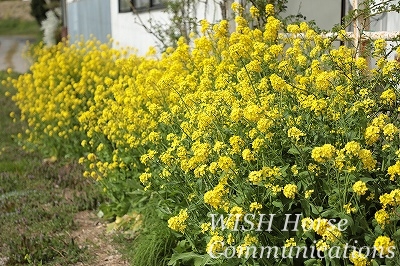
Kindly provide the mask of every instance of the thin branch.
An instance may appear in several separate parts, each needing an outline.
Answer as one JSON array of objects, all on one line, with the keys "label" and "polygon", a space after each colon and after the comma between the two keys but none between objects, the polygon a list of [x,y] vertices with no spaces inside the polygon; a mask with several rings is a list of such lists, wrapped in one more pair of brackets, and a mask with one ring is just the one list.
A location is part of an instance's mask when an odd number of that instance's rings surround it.
[{"label": "thin branch", "polygon": [[150,28],[144,23],[139,14],[139,13],[132,3],[133,2],[129,1],[129,4],[132,10],[132,11],[136,16],[139,21],[138,25],[142,26],[149,34],[151,34],[159,40],[162,44],[162,45],[166,46],[165,42],[164,41],[162,37],[157,34],[157,33],[152,30],[151,29],[153,25],[152,24],[150,18],[149,21],[148,21],[151,27]]}]

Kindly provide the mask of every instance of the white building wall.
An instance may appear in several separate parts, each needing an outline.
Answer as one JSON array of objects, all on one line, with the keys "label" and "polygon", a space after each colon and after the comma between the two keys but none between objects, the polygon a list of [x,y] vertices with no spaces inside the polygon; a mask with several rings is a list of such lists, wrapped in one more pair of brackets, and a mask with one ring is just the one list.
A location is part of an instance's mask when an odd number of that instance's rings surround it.
[{"label": "white building wall", "polygon": [[[111,26],[112,38],[116,41],[115,45],[121,47],[132,47],[138,50],[138,54],[143,55],[145,54],[150,46],[154,46],[156,43],[156,38],[152,35],[147,32],[138,22],[135,14],[130,12],[124,13],[119,13],[119,8],[117,0],[110,0]],[[147,22],[150,17],[155,18],[158,20],[166,20],[167,18],[166,14],[160,10],[142,13],[141,12],[140,16],[143,22]]]},{"label": "white building wall", "polygon": [[[143,26],[139,24],[139,20],[138,16],[139,14],[141,21],[147,25],[150,18],[155,21],[168,21],[168,15],[161,9],[148,12],[140,12],[138,15],[130,12],[124,13],[119,13],[118,0],[110,0],[111,21],[112,27],[111,25],[112,36],[114,40],[118,42],[118,47],[132,47],[137,49],[139,55],[144,55],[150,46],[156,46],[157,40],[154,36],[146,31]],[[208,1],[207,5],[203,2],[197,7],[195,16],[199,21],[204,18],[213,22],[217,21],[221,19],[221,13],[219,5],[213,1]]]},{"label": "white building wall", "polygon": [[[150,46],[155,46],[157,42],[156,38],[145,30],[138,22],[137,16],[131,12],[125,13],[119,13],[118,0],[110,0],[111,34],[114,40],[118,43],[120,47],[135,47],[140,55],[145,54]],[[330,30],[336,24],[340,24],[341,8],[341,0],[289,0],[287,11],[285,15],[302,13],[309,20],[315,20],[316,24],[322,29]],[[221,11],[217,1],[201,1],[196,10],[196,17],[199,21],[205,18],[209,21],[215,22],[221,19]],[[400,31],[400,14],[391,12],[378,21],[373,22],[371,26],[371,30]],[[142,22],[146,22],[151,18],[158,21],[168,21],[168,16],[162,9],[149,12],[144,12],[139,14]],[[228,18],[232,14],[230,10],[230,2],[228,8]],[[346,0],[347,5],[351,5],[352,0]],[[78,0],[66,0],[69,2]],[[240,0],[231,0],[231,2]],[[400,0],[394,0],[395,3]],[[205,2],[208,4],[206,8]]]},{"label": "white building wall", "polygon": [[288,6],[286,11],[283,16],[300,14],[306,17],[306,20],[309,21],[314,20],[319,28],[326,30],[331,30],[335,24],[340,24],[341,20],[341,0],[289,0],[287,6]]},{"label": "white building wall", "polygon": [[[149,46],[156,46],[156,38],[147,32],[142,26],[137,23],[138,18],[132,12],[124,13],[118,13],[118,0],[110,0],[111,10],[112,36],[122,47],[135,47],[141,55],[145,54]],[[306,16],[308,20],[315,20],[318,26],[324,29],[331,29],[336,24],[340,24],[341,6],[341,1],[337,0],[291,0],[288,4],[288,8],[285,15],[301,13]],[[201,1],[196,9],[196,18],[199,20],[206,19],[211,22],[215,22],[222,19],[221,9],[217,1]],[[165,21],[169,18],[162,10],[155,10],[157,11],[145,12],[139,14],[142,22],[147,22],[150,17],[154,20]],[[228,17],[232,17],[232,13],[230,9],[230,3],[228,3]]]}]

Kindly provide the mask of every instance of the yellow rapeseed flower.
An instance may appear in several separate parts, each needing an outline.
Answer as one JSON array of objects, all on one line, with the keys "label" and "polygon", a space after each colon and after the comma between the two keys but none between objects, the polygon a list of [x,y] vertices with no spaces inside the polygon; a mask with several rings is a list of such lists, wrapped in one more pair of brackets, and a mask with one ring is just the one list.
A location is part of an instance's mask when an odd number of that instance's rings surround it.
[{"label": "yellow rapeseed flower", "polygon": [[387,212],[383,209],[381,209],[377,211],[374,216],[378,224],[383,228],[385,227],[385,225],[389,223],[389,216]]},{"label": "yellow rapeseed flower", "polygon": [[375,240],[374,245],[375,249],[381,254],[379,255],[385,255],[389,254],[389,250],[394,251],[395,247],[395,243],[389,237],[385,236],[380,236]]},{"label": "yellow rapeseed flower", "polygon": [[358,181],[354,183],[352,188],[353,188],[354,193],[355,193],[359,196],[365,195],[365,194],[368,190],[368,189],[366,185],[363,181]]},{"label": "yellow rapeseed flower", "polygon": [[175,231],[182,232],[183,234],[187,226],[186,221],[189,217],[187,210],[188,209],[182,209],[177,216],[171,217],[168,221],[168,227]]},{"label": "yellow rapeseed flower", "polygon": [[368,259],[367,256],[358,251],[354,250],[350,253],[349,258],[349,259],[354,265],[355,266],[365,266],[369,265]]},{"label": "yellow rapeseed flower", "polygon": [[333,158],[333,157],[336,153],[336,150],[334,146],[330,144],[324,144],[323,146],[319,147],[315,147],[312,151],[311,156],[316,162],[323,163]]},{"label": "yellow rapeseed flower", "polygon": [[267,4],[265,8],[265,11],[268,16],[273,16],[275,12],[275,8],[273,4]]},{"label": "yellow rapeseed flower", "polygon": [[283,189],[283,193],[285,197],[290,199],[294,199],[298,191],[297,185],[292,184],[289,184],[285,185]]},{"label": "yellow rapeseed flower", "polygon": [[288,137],[292,138],[296,141],[299,141],[301,136],[306,136],[306,134],[302,132],[302,131],[295,127],[292,127],[288,130],[287,135],[288,133]]}]

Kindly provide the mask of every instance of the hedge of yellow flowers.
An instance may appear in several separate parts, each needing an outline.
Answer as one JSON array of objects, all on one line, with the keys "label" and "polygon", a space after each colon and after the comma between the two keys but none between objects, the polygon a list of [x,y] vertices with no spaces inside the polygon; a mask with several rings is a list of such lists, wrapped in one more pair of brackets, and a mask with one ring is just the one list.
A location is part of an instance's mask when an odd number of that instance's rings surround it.
[{"label": "hedge of yellow flowers", "polygon": [[116,64],[116,60],[123,57],[129,51],[119,51],[110,49],[110,44],[103,44],[98,41],[92,40],[85,42],[81,41],[71,45],[64,43],[48,48],[41,45],[34,47],[31,56],[37,59],[30,69],[30,73],[22,75],[17,79],[10,82],[19,90],[13,98],[21,111],[20,120],[26,123],[27,127],[24,136],[19,135],[20,140],[25,144],[27,149],[36,149],[48,156],[76,156],[82,153],[82,148],[79,141],[85,138],[86,132],[78,120],[81,114],[95,104],[94,92],[103,84],[106,77],[115,78],[120,74]]},{"label": "hedge of yellow flowers", "polygon": [[[13,84],[19,91],[13,98],[21,109],[21,119],[27,121],[28,143],[51,153],[85,155],[79,159],[86,167],[85,176],[99,180],[115,205],[107,211],[120,216],[133,210],[135,190],[139,181],[145,195],[160,197],[159,209],[167,216],[165,223],[182,240],[171,265],[180,261],[186,265],[364,265],[392,264],[400,260],[399,245],[400,241],[400,175],[399,100],[400,66],[398,62],[385,59],[385,41],[379,39],[365,55],[356,56],[355,49],[342,46],[334,48],[334,39],[324,39],[305,23],[283,27],[268,4],[266,29],[251,29],[236,5],[236,31],[229,33],[227,20],[211,26],[206,20],[201,23],[201,34],[190,45],[180,40],[176,48],[170,48],[158,59],[151,50],[146,57],[130,56],[91,41],[74,45],[61,44],[50,49],[42,48],[36,51],[38,59],[28,74],[23,75]],[[366,56],[372,56],[377,63],[371,70]]]}]

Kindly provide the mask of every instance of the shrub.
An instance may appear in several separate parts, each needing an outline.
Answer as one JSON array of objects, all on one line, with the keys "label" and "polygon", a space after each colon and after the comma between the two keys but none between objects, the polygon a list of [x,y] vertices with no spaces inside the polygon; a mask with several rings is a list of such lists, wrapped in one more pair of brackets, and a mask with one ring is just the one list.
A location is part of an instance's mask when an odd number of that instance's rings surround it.
[{"label": "shrub", "polygon": [[26,136],[18,135],[27,149],[36,149],[46,156],[75,157],[83,156],[84,150],[80,142],[86,138],[86,132],[77,119],[82,113],[90,108],[95,103],[94,92],[97,86],[104,84],[104,78],[109,77],[114,78],[118,76],[115,60],[123,56],[123,52],[110,49],[108,44],[102,44],[94,39],[86,42],[82,41],[72,45],[62,42],[53,47],[46,47],[42,44],[34,48],[32,56],[37,59],[30,68],[31,72],[20,76],[12,82],[14,87],[18,89],[18,93],[12,97],[21,111],[20,120],[26,122]]},{"label": "shrub", "polygon": [[[102,61],[103,56],[89,56],[82,60],[82,76],[75,83],[90,85],[77,87],[85,97],[85,104],[63,123],[73,130],[58,145],[64,149],[78,140],[91,152],[79,160],[88,167],[84,174],[100,181],[112,201],[107,209],[109,216],[121,216],[133,210],[137,202],[137,181],[141,182],[147,196],[159,195],[158,210],[169,218],[164,221],[180,241],[169,265],[204,264],[235,265],[292,265],[307,264],[358,265],[392,263],[399,260],[399,153],[398,89],[400,69],[398,62],[385,59],[385,40],[376,40],[369,55],[357,56],[355,49],[342,46],[334,48],[332,43],[343,34],[325,40],[305,23],[284,27],[267,5],[267,22],[264,31],[249,28],[246,20],[238,14],[236,31],[229,35],[227,20],[212,26],[203,20],[201,29],[202,35],[193,40],[193,48],[180,39],[176,49],[170,48],[158,59],[149,55],[145,59],[135,56]],[[56,92],[32,90],[36,96],[14,97],[24,113],[28,112],[34,121],[29,124],[37,133],[30,140],[53,145],[50,134],[38,134],[47,121],[58,121],[58,117],[46,118],[64,111],[66,92],[56,104],[60,109],[35,108],[31,99],[41,98],[51,106],[58,98]],[[99,69],[100,62],[116,67],[114,71]],[[371,70],[368,66],[367,56],[373,56],[377,63]],[[98,55],[116,53],[106,47]],[[76,50],[66,59],[83,52]],[[28,83],[16,83],[20,89]],[[32,75],[40,75],[34,67]],[[66,75],[60,73],[60,81]]]}]

